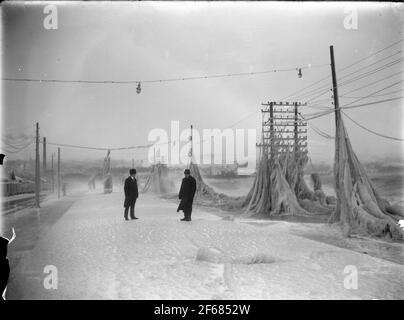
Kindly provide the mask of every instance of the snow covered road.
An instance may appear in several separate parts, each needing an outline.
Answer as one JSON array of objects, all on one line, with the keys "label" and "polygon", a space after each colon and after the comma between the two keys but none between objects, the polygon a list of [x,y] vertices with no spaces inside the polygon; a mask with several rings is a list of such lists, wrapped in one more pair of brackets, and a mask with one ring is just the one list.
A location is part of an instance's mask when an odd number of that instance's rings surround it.
[{"label": "snow covered road", "polygon": [[[20,263],[14,273],[23,299],[404,299],[404,266],[297,236],[288,232],[288,222],[246,223],[240,220],[226,220],[195,207],[192,222],[179,221],[183,214],[176,213],[176,204],[149,194],[141,194],[136,207],[136,215],[141,219],[132,221],[123,221],[123,196],[121,192],[109,194],[90,193],[76,202],[55,224]],[[46,276],[44,269],[48,264],[57,267],[58,289],[45,289],[43,283]],[[354,266],[358,271],[358,289],[344,288],[345,266]]]}]

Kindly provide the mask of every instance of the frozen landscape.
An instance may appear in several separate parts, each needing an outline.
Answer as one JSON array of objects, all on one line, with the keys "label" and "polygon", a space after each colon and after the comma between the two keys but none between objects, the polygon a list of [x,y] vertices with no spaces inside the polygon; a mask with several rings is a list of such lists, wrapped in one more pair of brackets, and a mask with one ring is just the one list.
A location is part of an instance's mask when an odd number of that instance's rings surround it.
[{"label": "frozen landscape", "polygon": [[[349,8],[346,3],[230,2],[55,2],[6,1],[2,4],[3,92],[0,152],[6,156],[0,170],[0,202],[1,262],[0,293],[7,287],[7,300],[40,299],[137,299],[180,300],[354,299],[404,300],[404,187],[403,118],[404,6],[391,3],[358,3]],[[138,220],[132,216],[135,202]],[[12,230],[18,236],[10,244]],[[129,207],[133,220],[127,222]]]},{"label": "frozen landscape", "polygon": [[[333,227],[322,224],[302,224],[283,221],[267,221],[225,216],[214,209],[206,210],[200,207],[194,208],[193,222],[181,222],[181,213],[176,213],[177,204],[150,194],[141,194],[136,207],[136,215],[140,220],[123,221],[123,196],[121,192],[102,194],[100,189],[81,196],[70,196],[74,203],[56,222],[47,223],[46,208],[53,205],[62,206],[53,200],[49,200],[36,212],[37,225],[47,224],[47,228],[37,228],[40,235],[33,247],[24,250],[23,235],[11,245],[9,256],[13,267],[7,295],[9,299],[338,299],[404,299],[404,268],[402,244],[396,244],[398,261],[393,262],[321,242],[308,239],[304,234],[320,227],[327,235],[333,232]],[[357,289],[344,288],[344,269],[353,265],[358,271]],[[47,275],[43,269],[49,265],[57,268],[57,289],[45,289],[44,282]],[[14,225],[18,217],[12,217]],[[24,212],[16,213],[23,218]]]}]

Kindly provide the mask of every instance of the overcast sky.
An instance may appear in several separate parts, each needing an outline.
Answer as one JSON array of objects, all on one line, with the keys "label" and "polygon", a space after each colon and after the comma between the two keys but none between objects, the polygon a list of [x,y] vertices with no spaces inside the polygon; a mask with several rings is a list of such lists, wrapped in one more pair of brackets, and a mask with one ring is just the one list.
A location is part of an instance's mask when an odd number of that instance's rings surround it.
[{"label": "overcast sky", "polygon": [[[40,122],[41,134],[52,142],[99,147],[118,147],[147,144],[148,133],[155,128],[169,129],[171,120],[179,120],[181,130],[192,124],[197,131],[206,128],[225,128],[254,113],[233,128],[260,129],[261,102],[277,100],[326,76],[330,78],[321,84],[331,84],[330,66],[316,66],[330,63],[329,46],[334,44],[337,69],[346,66],[403,38],[404,8],[394,5],[374,3],[358,6],[358,30],[344,29],[345,5],[338,3],[155,3],[83,3],[57,3],[58,15],[58,30],[46,30],[43,26],[45,4],[2,4],[2,11],[2,69],[3,77],[74,80],[145,80],[244,72],[313,66],[303,70],[303,78],[298,78],[296,71],[252,76],[143,84],[141,94],[136,94],[136,84],[79,84],[15,82],[3,81],[3,134],[33,134],[35,122]],[[378,133],[402,138],[403,100],[345,111],[354,119]],[[345,120],[353,146],[361,160],[379,159],[385,157],[400,157],[403,153],[403,143],[384,139],[371,134]],[[309,154],[314,160],[334,161],[334,141],[319,136],[309,128]],[[402,62],[373,76],[341,87],[340,94],[403,70]],[[403,75],[399,74],[349,95],[356,97],[364,96],[403,79]],[[62,149],[65,158],[76,159],[104,157],[103,151]],[[359,64],[339,75],[340,77],[403,49],[403,43]],[[315,126],[330,134],[334,134],[334,118],[331,114],[312,121]],[[146,151],[112,151],[111,158],[146,159]],[[374,97],[363,102],[401,96],[402,92],[394,95]],[[331,107],[331,93],[317,99],[328,99],[321,103]],[[382,93],[404,89],[401,83]],[[319,111],[302,107],[302,114]],[[402,58],[402,53],[380,64]],[[342,105],[354,100],[341,98]]]}]

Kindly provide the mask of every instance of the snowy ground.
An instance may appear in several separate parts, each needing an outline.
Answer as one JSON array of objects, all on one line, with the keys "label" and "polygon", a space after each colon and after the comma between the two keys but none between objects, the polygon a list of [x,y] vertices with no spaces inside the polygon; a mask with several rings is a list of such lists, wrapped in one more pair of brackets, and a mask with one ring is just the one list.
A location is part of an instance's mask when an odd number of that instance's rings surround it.
[{"label": "snowy ground", "polygon": [[[201,209],[195,208],[192,223],[178,221],[182,215],[176,212],[176,204],[149,194],[141,194],[135,213],[141,219],[133,221],[123,221],[123,195],[119,192],[110,194],[89,193],[75,202],[70,208],[38,241],[35,247],[22,257],[13,272],[13,279],[9,286],[10,296],[23,299],[404,299],[404,269],[403,265],[309,239],[296,235],[296,224],[280,221],[255,221],[243,219],[225,219]],[[44,289],[44,267],[48,265],[56,266],[58,273],[58,289]],[[358,289],[344,289],[344,267],[354,265],[358,271]]]}]

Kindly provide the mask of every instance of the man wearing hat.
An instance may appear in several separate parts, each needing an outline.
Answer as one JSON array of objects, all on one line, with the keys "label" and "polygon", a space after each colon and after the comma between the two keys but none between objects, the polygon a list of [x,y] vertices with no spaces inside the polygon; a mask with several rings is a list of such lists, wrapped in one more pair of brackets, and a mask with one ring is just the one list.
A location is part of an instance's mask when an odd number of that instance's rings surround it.
[{"label": "man wearing hat", "polygon": [[134,210],[135,204],[138,197],[138,187],[136,177],[135,179],[136,173],[136,169],[130,169],[129,174],[130,172],[130,176],[125,180],[124,187],[125,196],[124,207],[125,208],[124,215],[125,220],[129,220],[128,218],[128,214],[129,208],[130,206],[130,216],[133,221],[133,219],[137,219],[139,218],[135,217]]},{"label": "man wearing hat", "polygon": [[184,213],[184,218],[180,220],[183,221],[191,221],[191,217],[193,200],[196,190],[196,181],[190,174],[190,170],[186,169],[184,172],[185,177],[183,178],[179,194],[179,198],[181,201],[178,207],[177,211],[178,213],[181,209]]}]

